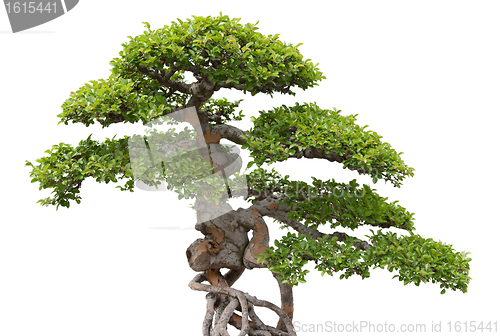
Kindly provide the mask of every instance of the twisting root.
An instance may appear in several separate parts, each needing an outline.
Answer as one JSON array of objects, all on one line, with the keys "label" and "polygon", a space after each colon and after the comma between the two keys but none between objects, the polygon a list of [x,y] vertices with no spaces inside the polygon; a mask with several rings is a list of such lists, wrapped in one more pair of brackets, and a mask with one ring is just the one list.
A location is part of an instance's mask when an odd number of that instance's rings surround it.
[{"label": "twisting root", "polygon": [[216,299],[214,294],[210,293],[209,292],[206,296],[207,304],[207,310],[206,315],[204,319],[202,327],[203,329],[203,336],[210,336],[210,334],[212,327],[212,322],[214,315],[215,310],[214,309]]},{"label": "twisting root", "polygon": [[235,298],[231,298],[231,300],[224,310],[216,326],[215,326],[213,334],[216,335],[230,336],[228,332],[226,327],[228,322],[234,311],[238,306],[238,300]]},{"label": "twisting root", "polygon": [[[227,329],[227,324],[231,324],[240,330],[239,336],[243,336],[247,335],[254,336],[296,336],[291,320],[285,311],[273,304],[267,301],[258,299],[243,292],[229,287],[203,284],[201,283],[208,280],[205,273],[200,273],[195,276],[188,285],[193,290],[209,292],[206,297],[207,301],[207,310],[205,318],[203,322],[203,336],[229,336]],[[284,323],[287,332],[285,332],[264,324],[258,317],[254,310],[254,306],[265,307],[275,312]],[[234,310],[240,310],[242,314],[241,320],[235,319]],[[249,321],[249,316],[252,321]],[[212,324],[214,325],[212,330]]]}]

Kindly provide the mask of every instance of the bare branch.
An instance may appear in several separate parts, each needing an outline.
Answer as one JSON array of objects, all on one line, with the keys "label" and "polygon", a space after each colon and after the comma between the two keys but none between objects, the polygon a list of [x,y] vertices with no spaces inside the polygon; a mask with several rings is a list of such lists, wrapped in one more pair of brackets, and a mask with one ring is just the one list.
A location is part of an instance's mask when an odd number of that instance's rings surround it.
[{"label": "bare branch", "polygon": [[246,140],[242,138],[242,135],[248,134],[247,133],[237,127],[225,124],[220,124],[222,125],[216,125],[211,127],[211,131],[212,133],[221,135],[221,137],[229,140],[235,143],[240,145],[244,145],[246,142]]},{"label": "bare branch", "polygon": [[175,67],[173,62],[170,62],[170,69],[166,74],[162,68],[162,74],[164,79],[166,80],[170,80],[171,77],[179,70],[181,70],[177,67]]}]

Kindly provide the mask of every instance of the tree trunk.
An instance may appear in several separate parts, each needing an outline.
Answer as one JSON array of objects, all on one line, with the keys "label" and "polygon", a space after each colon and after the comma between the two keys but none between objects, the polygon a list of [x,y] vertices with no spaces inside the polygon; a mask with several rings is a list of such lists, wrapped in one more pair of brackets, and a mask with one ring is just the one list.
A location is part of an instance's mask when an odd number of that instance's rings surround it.
[{"label": "tree trunk", "polygon": [[[229,335],[227,331],[228,323],[240,330],[239,336],[249,335],[286,336],[296,335],[292,325],[293,309],[292,287],[288,284],[280,284],[276,274],[272,274],[278,281],[281,297],[281,309],[270,302],[258,299],[231,287],[243,273],[245,269],[262,268],[267,265],[257,263],[257,256],[269,247],[269,235],[267,226],[262,216],[256,208],[233,210],[229,204],[225,203],[216,204],[205,199],[204,195],[198,195],[195,204],[197,215],[197,223],[195,228],[205,236],[196,240],[187,248],[186,254],[189,265],[194,271],[200,272],[188,285],[194,290],[206,291],[207,310],[202,325],[203,336]],[[197,119],[194,114],[186,115],[184,120],[190,123],[198,132],[199,148],[206,147],[209,154],[203,157],[215,168],[227,166],[226,160],[242,160],[238,157],[225,157],[219,143],[221,136],[212,133],[206,117],[203,113],[199,113],[200,99],[194,98],[189,102],[196,106]],[[255,312],[254,306],[266,307],[274,311],[280,318],[276,328],[264,324]],[[241,168],[241,164],[228,170],[222,169],[213,172],[227,178]],[[247,233],[253,230],[253,235],[250,240]],[[220,270],[224,268],[229,270],[223,275]],[[208,284],[202,284],[205,280]]]}]

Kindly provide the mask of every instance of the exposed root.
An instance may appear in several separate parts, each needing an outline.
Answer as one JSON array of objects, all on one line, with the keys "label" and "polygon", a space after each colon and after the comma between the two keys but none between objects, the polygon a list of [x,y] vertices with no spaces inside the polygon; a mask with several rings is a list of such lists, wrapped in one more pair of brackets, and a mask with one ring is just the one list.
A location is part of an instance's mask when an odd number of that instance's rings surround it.
[{"label": "exposed root", "polygon": [[210,335],[212,328],[212,322],[214,315],[215,310],[214,309],[216,298],[214,294],[210,293],[209,292],[206,296],[207,304],[207,310],[202,326],[203,332],[203,336],[210,336]]},{"label": "exposed root", "polygon": [[[291,319],[284,310],[269,302],[264,300],[260,300],[248,294],[236,289],[225,286],[201,284],[204,281],[208,281],[207,277],[205,273],[201,273],[196,275],[189,284],[190,289],[208,292],[206,297],[207,301],[207,310],[203,324],[203,336],[229,336],[226,325],[230,324],[240,330],[239,336],[296,336]],[[286,332],[264,324],[257,315],[254,310],[254,306],[265,307],[275,312],[284,323]],[[233,312],[237,310],[241,311],[241,317]]]}]

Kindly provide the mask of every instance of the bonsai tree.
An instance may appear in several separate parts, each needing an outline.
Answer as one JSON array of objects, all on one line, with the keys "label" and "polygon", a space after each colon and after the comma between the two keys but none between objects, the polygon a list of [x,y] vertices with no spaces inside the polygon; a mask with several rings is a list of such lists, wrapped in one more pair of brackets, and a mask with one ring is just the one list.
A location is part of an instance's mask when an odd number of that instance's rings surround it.
[{"label": "bonsai tree", "polygon": [[[228,335],[228,323],[240,330],[239,335],[296,335],[292,323],[294,307],[292,287],[306,281],[306,263],[315,262],[314,268],[323,274],[339,273],[341,279],[357,275],[367,279],[372,268],[386,268],[405,284],[439,283],[443,295],[447,289],[467,291],[470,258],[463,252],[457,252],[449,245],[414,233],[414,215],[396,202],[389,202],[368,185],[361,185],[354,180],[347,183],[313,178],[313,183],[292,180],[272,169],[266,170],[263,165],[295,158],[328,160],[360,174],[370,175],[374,183],[384,180],[399,188],[405,178],[414,175],[414,169],[405,164],[398,153],[376,133],[356,124],[356,115],[342,115],[340,110],[321,108],[314,103],[278,106],[260,113],[249,130],[242,130],[228,123],[245,117],[237,110],[240,102],[212,98],[216,92],[225,88],[252,94],[293,94],[296,88],[306,89],[314,86],[325,77],[310,60],[304,60],[297,47],[279,40],[279,35],[262,35],[254,24],[242,24],[221,14],[217,17],[194,17],[153,31],[146,22],[147,30],[125,43],[118,57],[111,61],[112,68],[110,78],[91,81],[72,93],[63,104],[60,123],[83,123],[88,126],[96,121],[104,127],[121,122],[170,126],[166,131],[151,130],[148,136],[133,136],[99,142],[88,137],[75,147],[61,142],[45,152],[49,155],[25,164],[31,167],[32,182],[40,182],[40,189],[52,189],[51,197],[39,200],[39,204],[69,207],[71,201],[81,203],[80,190],[85,179],[91,177],[100,182],[126,180],[118,189],[132,192],[140,183],[156,189],[161,183],[184,198],[193,199],[197,218],[196,229],[203,235],[187,248],[186,255],[189,266],[198,273],[189,284],[190,289],[206,292],[207,309],[202,324],[202,335]],[[244,271],[267,267],[276,279],[281,299],[278,306],[232,287]],[[277,325],[265,325],[256,313],[254,306],[267,307],[278,315]],[[266,217],[289,231],[271,245]],[[356,229],[363,225],[375,227],[365,240],[345,234],[341,228]],[[252,159],[245,172],[241,172],[242,164],[237,148],[248,149]],[[233,209],[227,200],[240,196],[249,202],[247,208]],[[404,236],[388,230],[392,228],[408,231]],[[180,132],[174,127],[183,123],[187,126]],[[189,81],[185,73],[191,73],[195,80]]]}]

